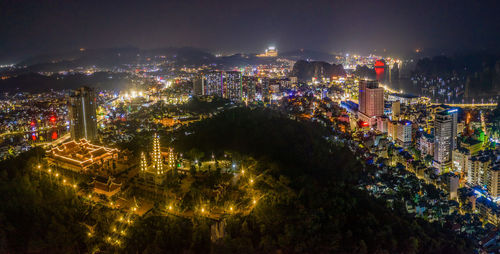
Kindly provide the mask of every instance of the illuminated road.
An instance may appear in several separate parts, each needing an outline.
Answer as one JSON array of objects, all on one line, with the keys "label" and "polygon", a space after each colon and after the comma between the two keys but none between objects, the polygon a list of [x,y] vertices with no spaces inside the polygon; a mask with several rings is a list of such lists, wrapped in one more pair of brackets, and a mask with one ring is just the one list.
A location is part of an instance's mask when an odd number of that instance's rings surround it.
[{"label": "illuminated road", "polygon": [[46,148],[52,146],[56,146],[66,141],[70,138],[70,134],[69,132],[59,138],[53,141],[40,143],[35,144],[35,146],[43,146],[41,147]]},{"label": "illuminated road", "polygon": [[438,103],[430,103],[433,105],[444,105],[442,104],[452,107],[460,107],[467,108],[484,107],[496,107],[497,105],[497,103],[477,103],[471,104],[473,103],[465,104],[456,104]]}]

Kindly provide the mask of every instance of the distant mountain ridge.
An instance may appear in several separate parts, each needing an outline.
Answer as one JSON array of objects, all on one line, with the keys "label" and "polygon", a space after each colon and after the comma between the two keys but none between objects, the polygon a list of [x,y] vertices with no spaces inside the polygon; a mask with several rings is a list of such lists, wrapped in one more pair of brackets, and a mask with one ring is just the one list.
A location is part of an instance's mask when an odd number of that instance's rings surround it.
[{"label": "distant mountain ridge", "polygon": [[313,77],[320,78],[330,78],[333,76],[342,76],[347,75],[342,65],[338,64],[330,64],[326,62],[318,61],[314,61],[310,62],[302,60],[298,60],[294,65],[292,70],[291,75],[297,77],[301,81],[310,81]]},{"label": "distant mountain ridge", "polygon": [[25,75],[30,73],[49,72],[58,72],[71,69],[95,67],[107,70],[111,70],[122,67],[128,68],[135,65],[141,65],[157,61],[178,66],[190,66],[194,67],[204,65],[212,65],[220,69],[232,69],[251,65],[270,64],[275,63],[277,59],[284,58],[297,61],[299,60],[333,62],[335,58],[334,55],[322,52],[302,49],[282,52],[280,52],[278,57],[274,58],[257,57],[256,54],[250,54],[240,53],[229,56],[218,57],[211,53],[206,49],[195,48],[191,47],[170,47],[150,49],[140,49],[136,47],[122,47],[120,48],[80,49],[52,54],[39,55],[27,58],[16,65],[18,67],[7,74],[11,75]]}]

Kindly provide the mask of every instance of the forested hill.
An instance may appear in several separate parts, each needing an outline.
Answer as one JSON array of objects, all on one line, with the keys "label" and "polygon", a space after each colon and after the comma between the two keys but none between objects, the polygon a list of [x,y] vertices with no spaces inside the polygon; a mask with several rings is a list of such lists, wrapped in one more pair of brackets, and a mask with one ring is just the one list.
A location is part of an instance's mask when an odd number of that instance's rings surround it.
[{"label": "forested hill", "polygon": [[346,147],[332,145],[327,139],[330,133],[327,129],[313,123],[293,121],[275,112],[259,109],[238,108],[221,113],[213,118],[198,123],[189,127],[190,135],[179,134],[175,143],[176,148],[184,152],[194,147],[203,150],[207,156],[212,152],[229,151],[252,156],[260,162],[259,167],[272,177],[258,186],[269,194],[247,218],[237,219],[229,224],[229,236],[219,248],[230,251],[246,250],[263,252],[286,251],[284,252],[331,253],[465,253],[469,251],[466,242],[441,226],[418,219],[410,218],[406,212],[397,205],[394,211],[387,208],[384,200],[375,200],[366,193],[355,188],[354,184],[363,167]]}]

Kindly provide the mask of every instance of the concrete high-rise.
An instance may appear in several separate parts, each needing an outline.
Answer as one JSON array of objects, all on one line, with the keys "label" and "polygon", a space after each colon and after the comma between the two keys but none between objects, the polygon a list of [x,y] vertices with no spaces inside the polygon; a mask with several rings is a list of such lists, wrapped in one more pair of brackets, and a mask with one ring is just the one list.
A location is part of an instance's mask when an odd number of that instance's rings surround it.
[{"label": "concrete high-rise", "polygon": [[71,138],[75,140],[79,140],[83,138],[87,139],[89,141],[95,141],[97,138],[97,126],[96,109],[97,109],[95,93],[94,90],[88,87],[81,87],[74,92],[74,94],[70,96],[68,108],[69,108],[70,128]]},{"label": "concrete high-rise", "polygon": [[193,78],[193,94],[197,96],[199,96],[203,95],[204,87],[204,81],[203,77],[199,76],[195,76],[197,77]]},{"label": "concrete high-rise", "polygon": [[369,117],[378,116],[382,116],[384,112],[383,113],[384,107],[384,89],[380,87],[377,81],[369,81],[363,80],[359,82],[359,111]]},{"label": "concrete high-rise", "polygon": [[[228,99],[233,100],[241,100],[243,95],[242,82],[242,76],[240,72],[236,71],[216,71],[205,74],[203,80],[197,85],[201,86],[202,94],[205,95],[217,96]],[[195,85],[196,88],[196,82]]]},{"label": "concrete high-rise", "polygon": [[453,112],[449,114],[449,111],[443,111],[436,114],[435,116],[434,131],[435,129],[434,137],[435,135],[434,156],[434,160],[439,168],[444,168],[447,163],[451,161],[453,146],[454,148],[454,142],[453,140],[456,135],[457,134],[453,135],[453,130],[457,128],[454,125],[454,119]]},{"label": "concrete high-rise", "polygon": [[376,117],[384,115],[384,89],[380,87],[377,81],[371,81],[361,80],[359,83],[359,107],[360,119],[372,125],[376,122]]}]

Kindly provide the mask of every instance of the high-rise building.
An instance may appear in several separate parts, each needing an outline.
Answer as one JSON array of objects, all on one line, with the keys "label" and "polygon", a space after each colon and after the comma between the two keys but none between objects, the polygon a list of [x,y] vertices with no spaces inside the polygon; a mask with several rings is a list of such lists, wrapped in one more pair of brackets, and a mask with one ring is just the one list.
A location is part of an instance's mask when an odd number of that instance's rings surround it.
[{"label": "high-rise building", "polygon": [[372,126],[376,123],[376,117],[382,116],[384,113],[384,89],[380,87],[377,81],[371,81],[361,80],[359,83],[359,115],[361,120],[367,122]]},{"label": "high-rise building", "polygon": [[457,142],[458,124],[458,110],[457,108],[453,108],[448,110],[447,109],[447,113],[452,116],[452,149],[456,149],[457,147]]},{"label": "high-rise building", "polygon": [[248,102],[252,102],[257,100],[257,85],[258,81],[257,77],[249,76],[243,76],[242,79],[243,92],[243,96],[246,100]]},{"label": "high-rise building", "polygon": [[397,120],[400,114],[401,105],[400,101],[394,101],[394,103],[393,101],[391,105],[392,113],[392,120]]},{"label": "high-rise building", "polygon": [[477,155],[469,157],[467,164],[467,181],[469,185],[474,186],[479,185],[477,186],[485,187],[492,198],[496,199],[500,197],[500,180],[499,176],[500,166],[500,150],[485,150],[483,151],[479,151]]},{"label": "high-rise building", "polygon": [[203,95],[204,87],[204,81],[203,77],[200,76],[196,76],[193,80],[193,94],[197,96]]},{"label": "high-rise building", "polygon": [[453,136],[454,124],[454,116],[446,111],[441,111],[435,115],[435,119],[434,128],[435,143],[434,150],[435,148],[434,156],[434,160],[438,168],[443,168],[447,163],[451,161],[452,151],[454,146],[453,142],[454,134]]},{"label": "high-rise building", "polygon": [[[213,71],[205,74],[201,84],[202,95],[206,95],[217,96],[228,99],[233,100],[241,100],[243,92],[242,85],[242,77],[240,72],[236,71]],[[195,87],[196,89],[196,82]]]},{"label": "high-rise building", "polygon": [[383,115],[384,111],[384,89],[380,87],[377,81],[369,81],[363,80],[359,82],[359,111],[368,117],[379,116]]},{"label": "high-rise building", "polygon": [[412,123],[409,121],[401,121],[399,122],[398,123],[398,128],[397,132],[398,136],[397,138],[400,143],[407,144],[412,142]]},{"label": "high-rise building", "polygon": [[388,133],[388,137],[390,137],[394,142],[397,139],[398,135],[398,122],[396,121],[388,121],[387,126]]},{"label": "high-rise building", "polygon": [[70,128],[71,138],[75,140],[79,140],[83,138],[94,142],[97,138],[96,98],[94,90],[88,87],[82,87],[77,90],[70,96],[68,108],[69,108]]},{"label": "high-rise building", "polygon": [[236,71],[228,71],[223,73],[223,92],[222,96],[227,99],[234,100],[241,100],[243,92],[242,89],[242,77],[240,72]]},{"label": "high-rise building", "polygon": [[222,97],[223,87],[223,72],[214,71],[208,73],[204,75],[202,87],[203,87],[203,95],[207,95],[218,96]]}]

